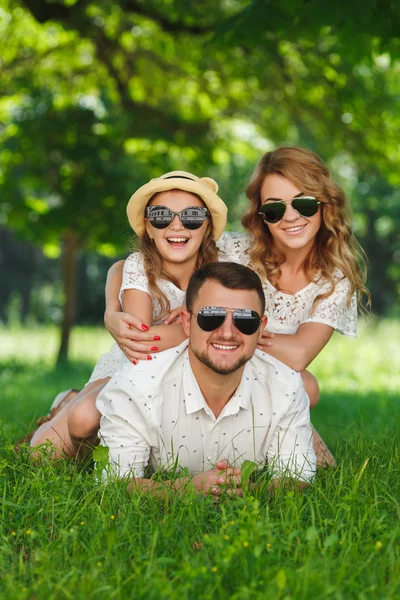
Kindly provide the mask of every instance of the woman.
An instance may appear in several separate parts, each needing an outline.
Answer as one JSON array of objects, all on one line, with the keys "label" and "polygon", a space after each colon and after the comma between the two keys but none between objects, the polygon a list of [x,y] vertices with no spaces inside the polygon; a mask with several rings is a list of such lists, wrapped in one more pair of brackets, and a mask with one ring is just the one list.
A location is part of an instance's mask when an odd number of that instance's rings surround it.
[{"label": "woman", "polygon": [[[199,178],[190,173],[175,171],[153,180],[143,186],[132,195],[127,207],[128,220],[140,240],[140,251],[132,253],[125,262],[119,302],[125,311],[133,315],[134,322],[150,342],[146,360],[152,360],[150,352],[160,351],[180,343],[185,338],[181,325],[173,325],[168,328],[161,326],[171,310],[183,304],[185,300],[185,291],[192,273],[203,264],[219,259],[215,241],[222,233],[226,225],[227,207],[217,195],[218,184],[210,178]],[[97,395],[114,373],[127,361],[126,350],[115,345],[110,352],[100,358],[85,388],[79,393],[73,390],[58,396],[48,418],[31,437],[31,446],[36,447],[48,441],[52,443],[51,450],[54,457],[84,455],[96,443],[100,417],[95,405]]]}]

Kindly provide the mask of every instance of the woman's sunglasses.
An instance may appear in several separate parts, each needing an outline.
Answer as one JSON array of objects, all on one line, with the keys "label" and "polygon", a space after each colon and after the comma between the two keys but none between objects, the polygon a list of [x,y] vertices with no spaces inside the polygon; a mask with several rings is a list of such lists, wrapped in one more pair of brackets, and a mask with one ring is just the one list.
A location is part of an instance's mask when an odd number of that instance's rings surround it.
[{"label": "woman's sunglasses", "polygon": [[173,222],[175,215],[178,215],[181,222],[184,227],[190,230],[195,230],[200,228],[206,219],[208,212],[207,208],[199,207],[188,207],[179,212],[172,212],[168,207],[154,205],[146,208],[146,216],[149,220],[152,226],[158,229],[165,229]]},{"label": "woman's sunglasses", "polygon": [[257,332],[261,322],[261,318],[258,313],[249,309],[239,309],[231,310],[220,307],[211,306],[202,308],[197,315],[192,312],[193,316],[197,318],[198,325],[203,331],[210,332],[215,330],[222,326],[227,316],[228,312],[231,312],[234,326],[242,333],[246,335],[251,335]]},{"label": "woman's sunglasses", "polygon": [[295,211],[301,216],[306,217],[314,216],[318,212],[318,208],[321,201],[318,201],[314,196],[303,196],[292,199],[290,202],[286,203],[280,200],[263,204],[258,213],[264,222],[271,224],[278,223],[283,217],[285,213],[287,205],[290,204]]}]

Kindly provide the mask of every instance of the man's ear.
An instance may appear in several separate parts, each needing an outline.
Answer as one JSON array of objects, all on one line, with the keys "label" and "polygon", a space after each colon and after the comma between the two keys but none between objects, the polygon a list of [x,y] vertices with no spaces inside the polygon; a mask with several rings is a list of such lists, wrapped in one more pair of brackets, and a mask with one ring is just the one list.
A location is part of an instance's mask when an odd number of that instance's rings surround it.
[{"label": "man's ear", "polygon": [[268,322],[268,318],[267,315],[263,315],[261,319],[260,330],[261,331],[266,328]]},{"label": "man's ear", "polygon": [[189,337],[190,333],[190,326],[191,314],[186,310],[188,309],[183,309],[180,314],[181,321],[183,326],[184,332],[187,337]]}]

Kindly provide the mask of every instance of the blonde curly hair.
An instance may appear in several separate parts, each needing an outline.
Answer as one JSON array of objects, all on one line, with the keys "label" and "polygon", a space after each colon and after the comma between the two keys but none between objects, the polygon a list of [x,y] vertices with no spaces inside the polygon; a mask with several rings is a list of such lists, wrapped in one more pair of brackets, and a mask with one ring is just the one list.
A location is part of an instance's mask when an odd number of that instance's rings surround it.
[{"label": "blonde curly hair", "polygon": [[[139,239],[139,244],[134,244],[133,250],[139,251],[143,254],[144,260],[144,268],[148,281],[150,294],[158,305],[160,310],[160,319],[164,319],[167,316],[170,309],[170,302],[157,283],[160,280],[166,280],[171,282],[179,288],[178,282],[164,269],[162,262],[162,258],[157,248],[146,231]],[[207,225],[205,233],[199,249],[195,270],[199,269],[203,264],[218,261],[218,250],[215,242],[213,238],[213,227],[211,217],[207,216]],[[147,202],[148,207],[158,194],[156,194]],[[204,204],[201,198],[195,194],[191,194],[195,196]]]},{"label": "blonde curly hair", "polygon": [[305,193],[315,196],[320,201],[321,219],[321,226],[316,236],[314,244],[304,262],[304,270],[309,280],[323,279],[330,283],[330,288],[316,297],[313,304],[312,311],[319,301],[329,296],[334,290],[337,280],[333,273],[338,270],[349,280],[350,286],[347,302],[348,307],[356,291],[360,307],[365,310],[370,307],[370,295],[365,285],[366,277],[366,256],[353,234],[349,206],[343,191],[332,179],[329,170],[320,158],[310,150],[289,146],[279,148],[274,151],[266,153],[255,168],[246,191],[251,206],[242,219],[243,226],[249,232],[252,239],[249,251],[250,264],[263,280],[267,279],[277,287],[285,257],[276,249],[271,233],[258,214],[262,201],[260,193],[265,177],[271,174],[277,174],[285,177]]}]

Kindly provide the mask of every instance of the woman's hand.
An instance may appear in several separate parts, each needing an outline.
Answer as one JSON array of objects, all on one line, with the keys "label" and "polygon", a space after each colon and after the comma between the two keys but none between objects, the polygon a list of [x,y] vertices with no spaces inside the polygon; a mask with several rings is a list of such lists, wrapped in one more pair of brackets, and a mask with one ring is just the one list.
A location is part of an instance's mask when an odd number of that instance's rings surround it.
[{"label": "woman's hand", "polygon": [[272,333],[267,331],[267,329],[265,329],[261,331],[258,342],[258,346],[257,346],[260,350],[264,350],[272,346],[272,342],[270,341],[276,336]]},{"label": "woman's hand", "polygon": [[182,310],[186,309],[186,305],[181,306],[169,311],[169,315],[165,321],[164,320],[164,325],[168,325],[174,323],[182,323],[182,321],[180,317]]},{"label": "woman's hand", "polygon": [[160,336],[156,335],[148,331],[149,327],[136,317],[128,313],[115,311],[106,311],[104,319],[105,324],[108,330],[117,343],[124,354],[132,363],[137,364],[137,360],[151,360],[151,353],[158,350],[157,342],[160,340]]}]

